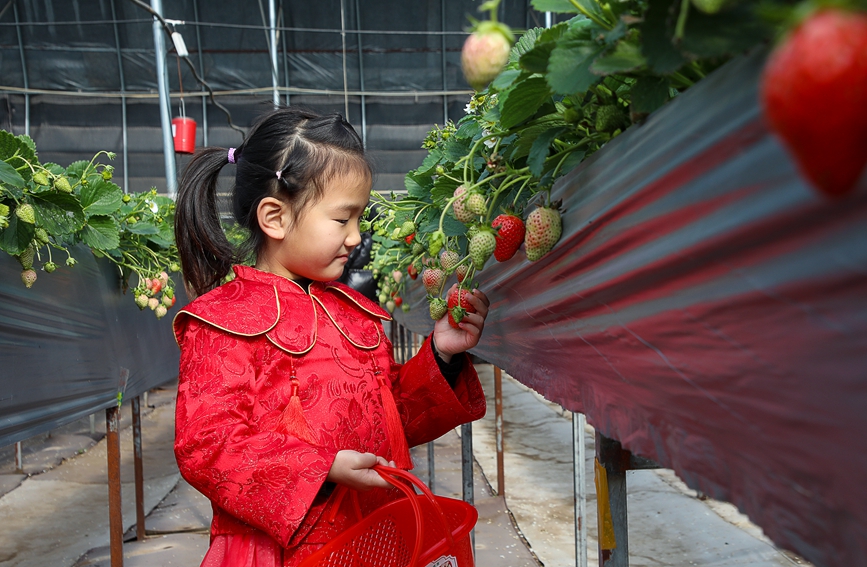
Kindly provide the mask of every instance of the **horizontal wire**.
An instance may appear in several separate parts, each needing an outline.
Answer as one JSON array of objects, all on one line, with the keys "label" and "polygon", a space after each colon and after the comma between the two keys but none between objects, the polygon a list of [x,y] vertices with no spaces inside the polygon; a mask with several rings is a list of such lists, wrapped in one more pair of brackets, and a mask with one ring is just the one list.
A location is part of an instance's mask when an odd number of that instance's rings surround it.
[{"label": "horizontal wire", "polygon": [[[114,92],[108,91],[99,92],[95,91],[91,92],[72,91],[24,88],[0,85],[0,93],[7,93],[37,95],[45,95],[89,98],[158,99],[159,93]],[[380,97],[468,96],[474,94],[473,90],[440,90],[418,91],[368,91],[350,90],[345,92],[351,96]],[[340,89],[312,89],[278,86],[277,90],[282,93],[334,96],[344,96],[344,91]],[[275,87],[260,87],[260,88],[214,91],[214,96],[254,95],[273,92]],[[198,91],[192,91],[183,93],[170,93],[171,98],[179,98],[207,97],[210,93]]]}]

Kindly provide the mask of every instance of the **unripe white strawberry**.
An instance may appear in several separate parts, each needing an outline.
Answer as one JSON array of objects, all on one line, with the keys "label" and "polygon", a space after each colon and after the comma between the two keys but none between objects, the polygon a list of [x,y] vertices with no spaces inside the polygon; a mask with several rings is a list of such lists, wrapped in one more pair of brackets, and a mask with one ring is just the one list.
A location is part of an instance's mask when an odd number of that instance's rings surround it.
[{"label": "unripe white strawberry", "polygon": [[466,208],[467,190],[465,186],[461,185],[455,191],[454,196],[457,197],[452,206],[455,218],[461,222],[466,223],[472,222],[475,218],[475,215]]},{"label": "unripe white strawberry", "polygon": [[148,307],[152,310],[156,310],[160,303],[159,299],[154,297],[150,297],[148,301]]},{"label": "unripe white strawberry", "polygon": [[136,296],[135,301],[136,305],[142,310],[148,307],[149,299],[147,295],[142,293]]},{"label": "unripe white strawberry", "polygon": [[22,271],[21,276],[22,281],[26,287],[26,288],[30,288],[35,282],[37,278],[36,272],[32,269],[29,269]]},{"label": "unripe white strawberry", "polygon": [[468,83],[477,91],[484,89],[502,70],[508,61],[512,42],[511,31],[505,25],[487,21],[481,23],[476,31],[467,38],[462,49],[461,60],[464,75]]},{"label": "unripe white strawberry", "polygon": [[525,225],[525,249],[528,260],[536,261],[549,252],[560,238],[562,231],[562,223],[560,213],[556,206],[550,207],[540,207],[531,212],[528,216]]},{"label": "unripe white strawberry", "polygon": [[154,311],[157,318],[157,319],[161,319],[163,317],[167,314],[167,308],[163,305],[159,305]]}]

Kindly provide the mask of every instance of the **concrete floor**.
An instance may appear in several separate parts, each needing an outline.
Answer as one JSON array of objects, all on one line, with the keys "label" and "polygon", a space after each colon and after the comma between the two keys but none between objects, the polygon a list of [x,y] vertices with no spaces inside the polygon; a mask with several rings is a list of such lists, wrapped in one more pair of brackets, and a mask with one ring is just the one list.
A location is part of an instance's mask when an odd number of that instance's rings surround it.
[{"label": "concrete floor", "polygon": [[[571,416],[511,379],[504,376],[505,458],[505,500],[490,489],[497,486],[493,398],[489,399],[489,414],[472,427],[476,460],[475,491],[480,517],[475,532],[478,567],[575,567]],[[84,421],[26,443],[25,475],[15,473],[9,448],[0,449],[0,567],[109,567],[105,443],[100,440],[105,426],[98,419],[93,433]],[[630,564],[635,566],[746,565],[762,567],[804,565],[799,559],[774,548],[757,527],[728,504],[704,500],[683,485],[670,470],[629,472],[628,487]],[[143,421],[147,540],[135,542],[131,432],[128,426],[121,434],[124,528],[127,532],[124,564],[128,567],[198,565],[208,546],[209,503],[179,477],[172,453],[174,393],[170,388],[151,392]],[[435,442],[435,493],[460,498],[460,438],[452,432]],[[592,428],[588,427],[585,435],[588,502],[589,565],[596,566],[596,525],[592,467],[594,453]],[[422,447],[413,450],[417,474],[427,482],[427,449]],[[489,365],[477,366],[487,394],[493,395],[493,374]],[[129,407],[122,412],[123,423],[129,423]]]}]

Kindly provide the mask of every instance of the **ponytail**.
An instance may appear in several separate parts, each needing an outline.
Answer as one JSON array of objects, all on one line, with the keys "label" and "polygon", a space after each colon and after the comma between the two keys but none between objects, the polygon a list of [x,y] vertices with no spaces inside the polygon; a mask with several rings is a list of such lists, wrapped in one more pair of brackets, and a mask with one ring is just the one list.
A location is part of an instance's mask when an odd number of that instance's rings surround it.
[{"label": "ponytail", "polygon": [[237,252],[225,235],[220,218],[216,196],[217,182],[220,170],[228,163],[227,149],[211,147],[199,151],[188,164],[183,173],[176,202],[175,221],[175,236],[184,278],[188,289],[196,295],[201,295],[217,287],[236,261]]}]

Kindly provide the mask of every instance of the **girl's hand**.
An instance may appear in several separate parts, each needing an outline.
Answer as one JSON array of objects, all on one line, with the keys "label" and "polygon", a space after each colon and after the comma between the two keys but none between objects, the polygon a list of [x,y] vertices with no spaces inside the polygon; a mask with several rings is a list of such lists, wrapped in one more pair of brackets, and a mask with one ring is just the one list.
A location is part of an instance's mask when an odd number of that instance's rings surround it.
[{"label": "girl's hand", "polygon": [[[452,355],[458,354],[474,348],[478,344],[482,334],[490,303],[486,295],[479,290],[474,290],[466,296],[467,301],[476,309],[475,313],[467,313],[461,321],[457,330],[450,325],[447,315],[436,322],[434,330],[434,341],[437,351],[444,362],[450,362]],[[449,292],[456,288],[458,284],[454,284]]]},{"label": "girl's hand", "polygon": [[337,454],[326,479],[328,481],[343,485],[356,490],[363,491],[373,488],[388,488],[392,486],[371,468],[376,464],[394,467],[394,462],[388,462],[383,458],[370,453],[361,453],[350,450],[341,450]]}]

